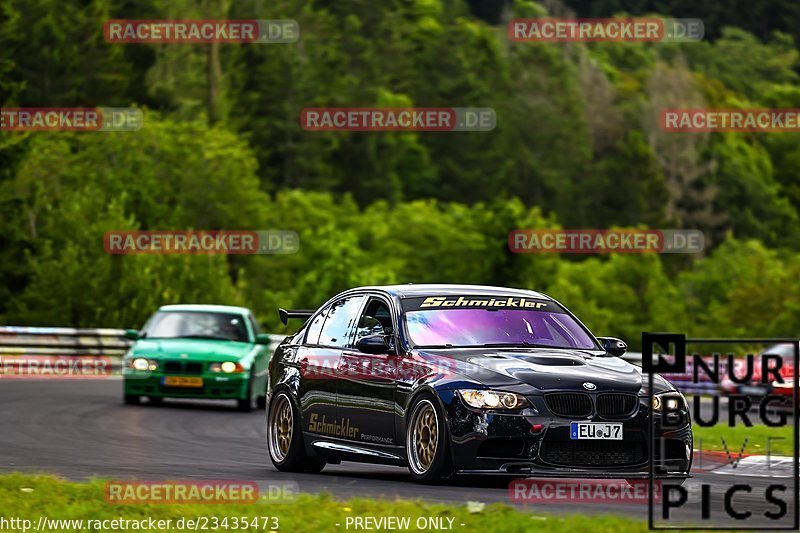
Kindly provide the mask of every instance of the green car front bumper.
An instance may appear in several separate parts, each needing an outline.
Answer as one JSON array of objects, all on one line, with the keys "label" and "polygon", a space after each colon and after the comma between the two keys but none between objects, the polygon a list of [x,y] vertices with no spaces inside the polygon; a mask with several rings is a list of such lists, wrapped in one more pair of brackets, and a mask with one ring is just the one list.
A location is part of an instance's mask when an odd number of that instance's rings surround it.
[{"label": "green car front bumper", "polygon": [[[250,390],[248,373],[233,373],[227,374],[206,372],[202,374],[189,375],[167,374],[158,371],[148,372],[139,372],[126,369],[123,373],[124,385],[124,395],[129,396],[143,396],[167,398],[216,399],[246,399]],[[199,384],[187,386],[184,377]],[[169,381],[184,381],[180,386]],[[172,378],[181,378],[176,380]]]}]

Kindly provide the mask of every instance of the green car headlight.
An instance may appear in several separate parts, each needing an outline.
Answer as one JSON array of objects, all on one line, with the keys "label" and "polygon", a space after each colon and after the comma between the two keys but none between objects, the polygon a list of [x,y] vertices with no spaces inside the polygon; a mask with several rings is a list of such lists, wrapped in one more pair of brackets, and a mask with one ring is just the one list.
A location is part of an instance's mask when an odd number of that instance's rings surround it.
[{"label": "green car headlight", "polygon": [[489,390],[457,390],[458,394],[466,404],[474,408],[481,409],[520,409],[529,405],[528,400],[519,394]]},{"label": "green car headlight", "polygon": [[139,371],[153,371],[157,369],[158,365],[157,361],[151,360],[144,358],[134,358],[129,363],[129,368]]},{"label": "green car headlight", "polygon": [[214,363],[210,365],[210,371],[218,373],[239,373],[245,371],[244,367],[238,363],[230,362],[224,362],[220,363]]}]

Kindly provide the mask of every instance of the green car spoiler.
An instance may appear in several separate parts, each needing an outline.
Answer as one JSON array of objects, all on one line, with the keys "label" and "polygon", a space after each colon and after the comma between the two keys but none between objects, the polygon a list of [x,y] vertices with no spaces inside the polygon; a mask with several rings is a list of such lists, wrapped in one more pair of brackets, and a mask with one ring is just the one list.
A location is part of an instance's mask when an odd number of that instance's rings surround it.
[{"label": "green car spoiler", "polygon": [[285,325],[287,324],[289,319],[301,318],[306,320],[312,316],[315,310],[290,310],[279,308],[278,311],[281,322]]}]

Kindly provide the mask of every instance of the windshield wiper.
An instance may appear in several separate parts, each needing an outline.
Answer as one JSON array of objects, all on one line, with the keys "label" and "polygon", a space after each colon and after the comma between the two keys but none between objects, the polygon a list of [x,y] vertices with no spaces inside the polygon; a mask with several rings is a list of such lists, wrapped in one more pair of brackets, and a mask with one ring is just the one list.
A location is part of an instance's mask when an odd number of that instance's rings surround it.
[{"label": "windshield wiper", "polygon": [[570,349],[568,348],[550,345],[521,342],[515,343],[487,343],[483,344],[461,345],[448,344],[440,345],[418,345],[414,348],[427,349],[452,348],[489,348],[508,347],[533,348]]},{"label": "windshield wiper", "polygon": [[[414,348],[427,349],[451,348],[453,348],[454,344],[445,344],[443,345],[415,345]],[[454,346],[456,347],[462,347],[460,346]]]},{"label": "windshield wiper", "polygon": [[224,337],[205,335],[186,335],[179,338],[194,339],[198,339],[219,340],[223,340],[230,341],[234,339],[232,339]]},{"label": "windshield wiper", "polygon": [[524,342],[518,342],[514,343],[486,343],[479,346],[486,347],[505,347],[542,348],[554,348],[558,349],[562,347],[550,345],[532,343]]}]

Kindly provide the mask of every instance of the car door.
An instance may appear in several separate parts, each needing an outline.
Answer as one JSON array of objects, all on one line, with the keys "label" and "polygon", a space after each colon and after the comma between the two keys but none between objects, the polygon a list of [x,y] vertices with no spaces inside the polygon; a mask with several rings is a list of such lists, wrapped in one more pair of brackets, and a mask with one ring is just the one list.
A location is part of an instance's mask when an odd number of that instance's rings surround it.
[{"label": "car door", "polygon": [[[337,395],[340,416],[350,421],[359,431],[348,439],[363,443],[395,445],[395,414],[397,366],[401,358],[393,353],[394,349],[393,312],[389,300],[377,295],[372,295],[368,299],[358,319],[352,339],[344,348],[340,362]],[[361,337],[377,334],[384,335],[390,342],[390,349],[387,353],[375,354],[363,353],[356,348],[356,344]]]},{"label": "car door", "polygon": [[345,296],[334,301],[311,318],[303,345],[298,350],[297,359],[299,363],[301,376],[299,391],[304,432],[333,437],[341,437],[355,430],[338,418],[336,405],[337,371],[342,350],[352,334],[352,330],[365,297],[359,293]]}]

